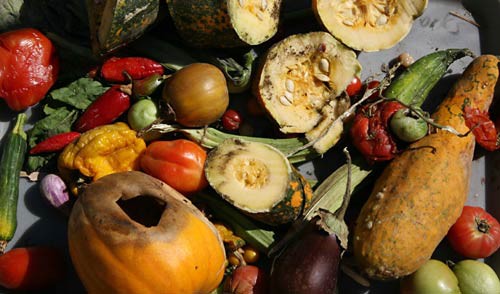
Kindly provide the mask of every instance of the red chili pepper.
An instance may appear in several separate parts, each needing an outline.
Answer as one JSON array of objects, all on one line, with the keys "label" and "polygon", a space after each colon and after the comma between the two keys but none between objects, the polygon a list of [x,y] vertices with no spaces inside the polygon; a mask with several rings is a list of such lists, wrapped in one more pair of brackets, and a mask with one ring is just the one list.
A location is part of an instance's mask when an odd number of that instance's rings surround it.
[{"label": "red chili pepper", "polygon": [[29,154],[33,155],[35,154],[52,152],[56,152],[60,151],[70,143],[80,136],[80,133],[76,132],[66,132],[64,133],[57,134],[46,139],[40,142],[30,149]]},{"label": "red chili pepper", "polygon": [[59,68],[59,61],[55,47],[50,40],[38,30],[29,28],[25,28],[0,34],[0,97],[5,100],[9,108],[16,111],[21,111],[37,103],[44,98],[49,89],[51,88],[57,79]]},{"label": "red chili pepper", "polygon": [[83,114],[79,117],[74,126],[74,130],[81,133],[99,126],[111,123],[123,114],[130,106],[130,96],[119,89],[121,88],[115,85],[109,89],[104,93],[87,108]]},{"label": "red chili pepper", "polygon": [[487,111],[482,111],[476,108],[472,108],[469,106],[464,107],[464,112],[465,122],[474,135],[477,143],[485,149],[489,151],[493,151],[500,148],[499,139],[499,135],[497,130],[497,126],[490,120],[489,115]]},{"label": "red chili pepper", "polygon": [[19,290],[40,290],[56,284],[64,279],[66,271],[63,256],[59,249],[51,247],[47,247],[37,246],[38,247],[15,248],[8,251],[0,256],[0,285],[5,288]]},{"label": "red chili pepper", "polygon": [[397,111],[404,108],[399,102],[386,102],[363,106],[357,113],[354,118],[353,123],[350,129],[350,135],[354,146],[360,151],[367,161],[371,163],[389,160],[395,157],[398,151],[397,145],[389,131],[388,123],[392,115]]},{"label": "red chili pepper", "polygon": [[112,57],[103,63],[101,70],[101,75],[106,81],[120,83],[128,82],[129,80],[128,74],[132,80],[139,80],[147,77],[153,74],[158,74],[162,75],[164,72],[164,67],[159,63],[150,59],[142,57],[124,57],[120,58],[116,57]]}]

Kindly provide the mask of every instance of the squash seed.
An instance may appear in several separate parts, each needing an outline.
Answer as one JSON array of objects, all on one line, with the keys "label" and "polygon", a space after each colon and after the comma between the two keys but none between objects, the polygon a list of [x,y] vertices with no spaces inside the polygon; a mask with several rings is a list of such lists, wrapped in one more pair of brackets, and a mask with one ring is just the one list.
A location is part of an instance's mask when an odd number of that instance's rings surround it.
[{"label": "squash seed", "polygon": [[320,70],[324,72],[328,73],[330,69],[329,68],[330,65],[328,59],[324,58],[321,58],[319,65]]},{"label": "squash seed", "polygon": [[286,95],[287,92],[285,92],[285,95],[280,96],[280,100],[279,98],[281,104],[285,106],[291,106],[293,101],[294,100],[289,100],[289,99]]},{"label": "squash seed", "polygon": [[238,1],[240,6],[243,7],[245,4],[245,0],[240,0]]},{"label": "squash seed", "polygon": [[388,20],[388,18],[385,14],[381,14],[377,19],[376,24],[377,26],[381,26],[387,24]]},{"label": "squash seed", "polygon": [[290,79],[286,79],[285,86],[287,91],[292,92],[294,92],[294,86],[295,86],[293,81]]},{"label": "squash seed", "polygon": [[266,10],[268,4],[267,0],[261,0],[261,8],[262,10]]},{"label": "squash seed", "polygon": [[330,79],[327,75],[320,73],[316,73],[315,72],[314,77],[317,79],[323,82],[329,82],[330,80]]},{"label": "squash seed", "polygon": [[257,18],[262,21],[263,21],[265,17],[264,13],[260,10],[256,10],[255,15],[256,13]]}]

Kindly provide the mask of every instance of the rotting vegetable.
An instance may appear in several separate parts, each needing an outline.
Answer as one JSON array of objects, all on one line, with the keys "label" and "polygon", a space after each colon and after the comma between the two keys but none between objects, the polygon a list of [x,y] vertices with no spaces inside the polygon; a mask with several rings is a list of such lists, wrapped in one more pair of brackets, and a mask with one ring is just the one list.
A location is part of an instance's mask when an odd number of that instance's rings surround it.
[{"label": "rotting vegetable", "polygon": [[[474,136],[470,133],[464,136],[469,130],[463,119],[465,106],[486,110],[490,106],[498,76],[498,60],[495,56],[484,55],[474,59],[449,92],[447,96],[432,116],[435,123],[446,127],[435,132],[410,145],[401,155],[392,160],[377,180],[370,196],[358,216],[353,239],[353,251],[361,271],[372,278],[385,280],[398,278],[410,274],[415,271],[429,259],[439,243],[446,235],[449,229],[458,218],[467,198],[469,187],[471,165],[475,142]],[[448,193],[452,188],[454,193]]]},{"label": "rotting vegetable", "polygon": [[204,173],[204,167],[207,155],[206,151],[196,143],[192,141],[183,139],[166,141],[155,141],[149,144],[139,159],[141,169],[148,174],[163,181],[182,194],[187,196],[199,191],[207,187],[208,183]]},{"label": "rotting vegetable", "polygon": [[13,237],[17,227],[17,210],[19,194],[19,184],[20,173],[25,157],[27,149],[27,136],[23,129],[26,121],[26,113],[18,113],[15,124],[12,129],[8,134],[4,144],[0,164],[0,250],[0,254],[3,253],[8,243]]},{"label": "rotting vegetable", "polygon": [[223,73],[216,66],[206,63],[194,63],[182,68],[165,81],[162,93],[162,98],[171,110],[175,122],[187,127],[202,127],[213,123],[219,119],[226,110],[229,104],[229,95],[225,77]]},{"label": "rotting vegetable", "polygon": [[0,285],[8,289],[17,290],[42,290],[48,287],[53,286],[62,281],[65,277],[66,270],[62,253],[60,249],[54,247],[38,246],[14,248],[0,255]]},{"label": "rotting vegetable", "polygon": [[130,94],[123,92],[119,86],[112,86],[91,104],[81,115],[75,123],[73,127],[75,131],[82,133],[96,127],[112,123],[130,108]]},{"label": "rotting vegetable", "polygon": [[211,293],[222,281],[226,265],[225,251],[220,235],[210,221],[186,198],[165,183],[142,172],[132,171],[108,175],[87,186],[74,205],[68,224],[68,236],[70,255],[78,275],[89,293],[103,293],[110,292],[133,293]]},{"label": "rotting vegetable", "polygon": [[0,72],[0,98],[4,99],[10,109],[16,111],[20,111],[34,105],[43,99],[58,77],[59,69],[59,59],[55,47],[50,40],[42,33],[35,29],[29,28],[25,28],[0,34]]},{"label": "rotting vegetable", "polygon": [[387,161],[394,158],[400,151],[396,142],[397,138],[405,142],[419,139],[427,133],[427,123],[418,117],[414,118],[415,112],[422,112],[419,108],[424,102],[433,88],[445,74],[450,66],[454,61],[467,56],[472,56],[472,52],[467,49],[448,49],[431,53],[419,59],[408,67],[402,73],[392,80],[386,89],[381,88],[380,81],[372,81],[368,83],[367,88],[373,87],[378,90],[368,99],[370,103],[358,109],[352,126],[349,130],[353,145],[358,149],[369,162]]},{"label": "rotting vegetable", "polygon": [[327,32],[312,32],[310,33],[293,35],[286,38],[273,45],[264,56],[254,82],[253,92],[282,133],[304,133],[307,139],[318,153],[323,154],[339,141],[343,130],[343,122],[337,119],[350,107],[350,98],[341,95],[355,76],[359,75],[361,66],[354,51],[346,47]]}]

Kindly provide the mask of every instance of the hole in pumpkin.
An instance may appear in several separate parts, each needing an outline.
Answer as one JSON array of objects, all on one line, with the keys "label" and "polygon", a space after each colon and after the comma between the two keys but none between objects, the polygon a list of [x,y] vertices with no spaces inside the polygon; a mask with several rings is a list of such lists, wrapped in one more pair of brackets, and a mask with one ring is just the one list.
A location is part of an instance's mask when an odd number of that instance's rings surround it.
[{"label": "hole in pumpkin", "polygon": [[131,219],[140,224],[147,227],[157,226],[161,218],[162,214],[166,207],[166,203],[154,197],[150,196],[145,196],[141,195],[127,200],[120,199],[116,202],[120,207]]}]

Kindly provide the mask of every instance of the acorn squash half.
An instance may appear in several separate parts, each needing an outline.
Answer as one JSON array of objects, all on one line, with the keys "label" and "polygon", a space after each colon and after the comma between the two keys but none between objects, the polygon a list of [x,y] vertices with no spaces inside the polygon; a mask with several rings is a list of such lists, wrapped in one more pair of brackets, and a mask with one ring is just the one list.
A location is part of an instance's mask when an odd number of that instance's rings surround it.
[{"label": "acorn squash half", "polygon": [[192,46],[199,47],[226,48],[260,44],[268,40],[277,32],[282,0],[167,0],[168,9],[174,24],[180,36]]},{"label": "acorn squash half", "polygon": [[392,47],[404,38],[409,32],[415,19],[422,15],[427,6],[428,0],[312,0],[312,7],[319,22],[334,36],[348,46],[356,50],[368,52],[378,51]]}]

